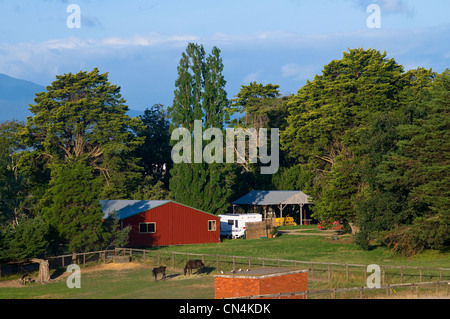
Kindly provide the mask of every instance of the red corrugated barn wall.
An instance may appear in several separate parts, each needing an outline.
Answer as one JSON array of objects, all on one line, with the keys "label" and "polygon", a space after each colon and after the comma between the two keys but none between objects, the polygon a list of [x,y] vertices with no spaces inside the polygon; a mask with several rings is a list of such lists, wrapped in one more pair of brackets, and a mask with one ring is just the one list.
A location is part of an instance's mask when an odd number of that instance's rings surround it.
[{"label": "red corrugated barn wall", "polygon": [[[162,205],[130,217],[123,220],[123,227],[130,225],[132,226],[129,239],[128,247],[138,247],[161,246],[189,244],[212,243],[216,243],[220,242],[220,217],[210,214],[173,202],[169,202]],[[142,233],[140,227],[140,223],[155,223],[149,226],[149,230],[155,233]],[[215,220],[215,231],[213,225]]]}]

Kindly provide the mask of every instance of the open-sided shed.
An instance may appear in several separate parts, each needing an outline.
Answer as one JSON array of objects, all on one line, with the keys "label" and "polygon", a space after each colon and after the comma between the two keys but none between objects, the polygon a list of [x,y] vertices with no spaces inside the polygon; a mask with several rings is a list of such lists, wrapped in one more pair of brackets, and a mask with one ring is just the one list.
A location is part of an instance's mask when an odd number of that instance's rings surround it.
[{"label": "open-sided shed", "polygon": [[128,247],[141,247],[209,243],[216,243],[220,242],[220,217],[173,201],[131,200],[101,200],[100,203],[105,219],[116,213],[122,228],[131,226]]},{"label": "open-sided shed", "polygon": [[262,206],[264,209],[264,213],[266,213],[268,206],[275,206],[279,209],[280,213],[280,218],[283,218],[283,209],[288,205],[299,205],[299,213],[300,225],[306,219],[304,214],[303,207],[304,205],[312,203],[308,195],[307,195],[301,191],[268,191],[254,190],[247,194],[236,200],[232,203],[234,212],[235,206],[241,206],[245,205],[254,206]]}]

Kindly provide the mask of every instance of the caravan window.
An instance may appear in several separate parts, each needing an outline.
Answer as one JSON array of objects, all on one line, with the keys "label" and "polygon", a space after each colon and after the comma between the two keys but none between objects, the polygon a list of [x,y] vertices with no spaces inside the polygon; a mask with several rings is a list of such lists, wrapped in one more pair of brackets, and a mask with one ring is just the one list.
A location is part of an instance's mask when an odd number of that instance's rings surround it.
[{"label": "caravan window", "polygon": [[235,220],[235,227],[238,228],[238,220]]},{"label": "caravan window", "polygon": [[228,220],[228,225],[233,225],[234,224],[234,220]]}]

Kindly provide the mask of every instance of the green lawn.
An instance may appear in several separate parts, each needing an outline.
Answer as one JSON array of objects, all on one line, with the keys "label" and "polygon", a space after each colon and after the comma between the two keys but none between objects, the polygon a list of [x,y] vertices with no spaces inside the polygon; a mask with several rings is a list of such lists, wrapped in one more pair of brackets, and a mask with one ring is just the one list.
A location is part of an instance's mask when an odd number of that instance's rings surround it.
[{"label": "green lawn", "polygon": [[[351,235],[338,236],[339,240],[333,240],[331,234],[328,236],[313,236],[291,235],[284,234],[276,238],[270,238],[247,240],[242,239],[232,240],[225,240],[221,243],[217,244],[189,245],[158,248],[161,251],[169,251],[212,254],[286,259],[304,261],[343,263],[364,264],[395,265],[433,267],[446,267],[450,268],[450,251],[427,251],[419,255],[411,257],[401,257],[390,251],[387,247],[376,246],[366,252],[351,242]],[[312,231],[315,228],[310,227]]]},{"label": "green lawn", "polygon": [[[408,258],[398,256],[389,251],[386,247],[374,247],[369,251],[363,251],[353,244],[349,236],[344,236],[335,241],[331,237],[291,235],[284,234],[279,237],[270,239],[238,240],[226,240],[218,244],[208,244],[164,247],[156,249],[152,249],[153,253],[147,254],[146,263],[137,267],[126,268],[118,270],[99,265],[85,268],[81,268],[81,289],[67,289],[65,277],[61,276],[58,280],[43,285],[35,284],[28,286],[19,286],[13,282],[0,282],[0,298],[61,298],[68,299],[72,298],[85,299],[102,298],[106,299],[147,298],[153,299],[162,298],[176,299],[181,298],[214,298],[214,289],[215,259],[210,257],[208,273],[200,276],[184,276],[181,269],[186,257],[178,255],[175,268],[171,268],[170,256],[169,252],[179,252],[274,258],[304,261],[326,262],[360,264],[369,264],[429,267],[443,267],[450,268],[450,251],[427,251],[419,255]],[[155,258],[157,250],[161,252],[161,262],[168,266],[168,280],[155,282],[151,275],[151,269],[156,265]],[[322,272],[322,277],[311,281],[310,289],[317,289],[327,287],[326,268]],[[332,283],[333,287],[342,286],[337,282],[345,276],[342,272],[337,277],[333,273]],[[359,285],[364,274],[358,269],[357,273],[361,278],[355,278],[355,282],[345,283],[346,286]],[[320,276],[318,267],[313,276]]]}]

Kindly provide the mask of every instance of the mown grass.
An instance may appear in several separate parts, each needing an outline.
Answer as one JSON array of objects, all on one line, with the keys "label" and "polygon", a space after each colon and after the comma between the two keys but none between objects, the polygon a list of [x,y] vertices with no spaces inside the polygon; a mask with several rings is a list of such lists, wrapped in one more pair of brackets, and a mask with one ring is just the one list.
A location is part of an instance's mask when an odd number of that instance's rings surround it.
[{"label": "mown grass", "polygon": [[242,239],[234,240],[225,240],[221,243],[215,244],[190,245],[165,247],[154,249],[163,252],[173,251],[178,252],[211,254],[288,259],[304,261],[361,264],[370,264],[427,267],[450,267],[450,251],[426,251],[416,256],[408,257],[399,256],[391,251],[388,247],[378,246],[371,247],[368,251],[360,249],[357,245],[353,244],[350,235],[338,236],[339,239],[333,240],[332,235],[324,237],[320,236],[308,236],[284,234],[276,238],[270,238],[247,240]]},{"label": "mown grass", "polygon": [[160,275],[155,283],[151,273],[151,267],[143,265],[131,269],[115,270],[101,270],[93,271],[88,268],[81,268],[81,288],[76,288],[68,289],[66,282],[67,276],[58,280],[45,284],[34,283],[23,287],[10,287],[0,288],[0,299],[31,299],[35,298],[44,299],[205,299],[214,298],[214,284],[212,275],[188,276],[184,276],[181,271],[171,269],[165,274],[169,277],[162,281]]}]

